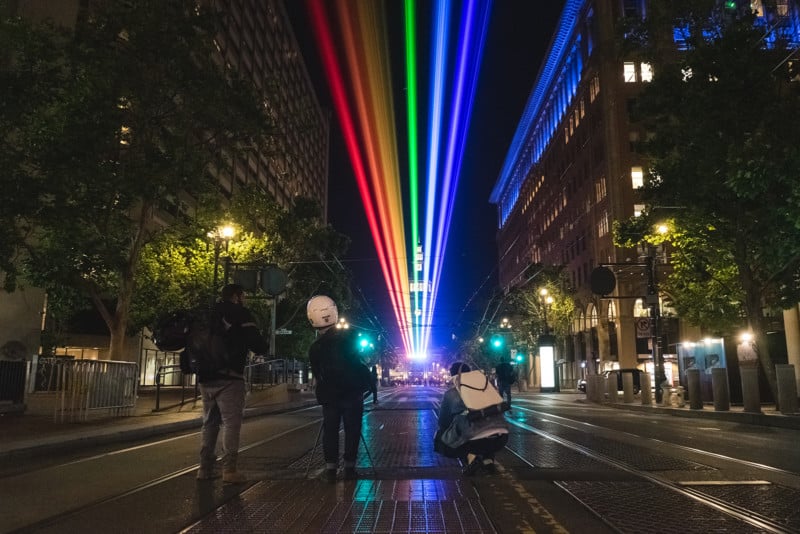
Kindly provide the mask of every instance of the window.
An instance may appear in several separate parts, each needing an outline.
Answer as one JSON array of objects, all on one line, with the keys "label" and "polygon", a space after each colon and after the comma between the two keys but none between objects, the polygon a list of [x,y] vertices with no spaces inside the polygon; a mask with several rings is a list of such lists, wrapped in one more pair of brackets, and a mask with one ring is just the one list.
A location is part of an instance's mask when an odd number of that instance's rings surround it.
[{"label": "window", "polygon": [[596,74],[590,81],[590,103],[593,102],[599,93],[600,89],[599,78]]},{"label": "window", "polygon": [[596,184],[596,202],[599,202],[606,197],[607,192],[606,179],[602,175]]},{"label": "window", "polygon": [[636,78],[635,63],[631,62],[624,62],[624,70],[623,68],[624,81],[627,83],[632,83],[636,82]]},{"label": "window", "polygon": [[637,189],[642,188],[644,184],[643,177],[643,171],[642,167],[638,166],[633,166],[631,170],[632,188]]},{"label": "window", "polygon": [[652,67],[649,63],[640,63],[641,77],[641,82],[648,82],[652,81],[653,74]]},{"label": "window", "polygon": [[642,214],[645,209],[645,205],[643,204],[634,204],[634,216],[637,217],[641,216]]},{"label": "window", "polygon": [[631,152],[636,152],[637,145],[639,141],[639,133],[635,131],[631,131],[630,133],[629,131],[629,147]]},{"label": "window", "polygon": [[649,317],[649,308],[645,307],[644,303],[642,299],[636,299],[634,304],[633,311],[633,317]]},{"label": "window", "polygon": [[609,218],[607,212],[603,212],[598,222],[598,237],[602,237],[608,234],[609,228]]},{"label": "window", "polygon": [[623,0],[623,16],[627,18],[633,18],[635,17],[642,18],[644,15],[642,8],[642,4],[641,0]]}]

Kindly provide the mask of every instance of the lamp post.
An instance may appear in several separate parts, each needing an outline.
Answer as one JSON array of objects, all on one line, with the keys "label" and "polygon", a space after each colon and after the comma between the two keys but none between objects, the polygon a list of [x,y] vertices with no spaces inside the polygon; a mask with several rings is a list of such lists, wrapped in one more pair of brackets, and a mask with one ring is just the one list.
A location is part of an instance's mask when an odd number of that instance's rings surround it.
[{"label": "lamp post", "polygon": [[544,334],[549,334],[549,327],[547,317],[547,310],[548,306],[552,304],[554,300],[552,296],[549,295],[547,288],[540,288],[539,292],[541,299],[543,312],[544,326]]},{"label": "lamp post", "polygon": [[235,228],[230,224],[224,224],[209,232],[207,235],[214,243],[214,266],[213,275],[212,298],[212,303],[215,298],[217,293],[219,260],[222,246],[224,244],[226,252],[230,241],[235,235]]}]

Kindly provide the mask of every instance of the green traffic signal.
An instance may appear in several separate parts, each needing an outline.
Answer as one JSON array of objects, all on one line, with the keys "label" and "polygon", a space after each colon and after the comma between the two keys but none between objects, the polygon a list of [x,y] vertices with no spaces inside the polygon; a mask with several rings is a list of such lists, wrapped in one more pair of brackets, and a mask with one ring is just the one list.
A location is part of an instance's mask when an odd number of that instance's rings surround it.
[{"label": "green traffic signal", "polygon": [[502,336],[496,335],[491,338],[491,339],[490,343],[492,348],[498,350],[502,348],[504,344],[504,340],[503,340]]},{"label": "green traffic signal", "polygon": [[736,0],[725,0],[724,4],[724,8],[730,10],[734,10],[737,8],[737,4]]},{"label": "green traffic signal", "polygon": [[517,353],[515,357],[516,361],[518,362],[522,362],[524,359],[524,355],[519,353]]}]

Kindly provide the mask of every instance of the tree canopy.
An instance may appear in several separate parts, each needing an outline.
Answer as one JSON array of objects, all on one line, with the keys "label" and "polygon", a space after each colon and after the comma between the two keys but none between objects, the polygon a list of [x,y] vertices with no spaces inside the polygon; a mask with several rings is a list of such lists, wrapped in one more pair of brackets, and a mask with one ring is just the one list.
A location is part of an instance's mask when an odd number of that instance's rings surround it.
[{"label": "tree canopy", "polygon": [[[761,361],[774,389],[774,370],[764,336],[764,309],[790,306],[800,300],[800,202],[800,84],[789,82],[787,60],[794,51],[789,50],[778,20],[758,19],[749,11],[726,11],[715,1],[657,3],[649,13],[646,21],[628,31],[623,54],[652,64],[653,80],[645,85],[634,106],[634,122],[642,131],[639,150],[649,161],[648,178],[640,194],[649,207],[642,218],[617,226],[617,243],[630,246],[638,241],[669,242],[673,270],[663,287],[670,294],[680,315],[706,328],[725,331],[744,319],[757,337]],[[669,232],[660,236],[654,229],[655,223],[669,218]]]},{"label": "tree canopy", "polygon": [[0,153],[5,197],[0,213],[0,261],[6,289],[14,289],[21,273],[27,281],[45,289],[54,302],[66,302],[80,295],[90,298],[105,321],[111,335],[111,358],[122,353],[138,269],[146,246],[159,240],[166,228],[189,235],[220,215],[219,175],[225,173],[236,154],[259,148],[268,151],[276,132],[253,85],[224,62],[215,60],[214,38],[222,17],[193,1],[141,0],[136,2],[97,2],[81,9],[75,28],[70,30],[10,18],[0,22],[3,67],[0,78],[5,93],[0,106]]}]

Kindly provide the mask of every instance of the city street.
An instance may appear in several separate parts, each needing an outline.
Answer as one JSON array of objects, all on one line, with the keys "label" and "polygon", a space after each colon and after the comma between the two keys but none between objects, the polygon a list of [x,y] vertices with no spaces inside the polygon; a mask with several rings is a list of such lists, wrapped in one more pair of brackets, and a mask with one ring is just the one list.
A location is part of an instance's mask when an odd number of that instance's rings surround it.
[{"label": "city street", "polygon": [[515,393],[508,419],[512,430],[508,445],[498,456],[501,474],[463,477],[457,462],[434,454],[432,443],[441,388],[409,386],[381,389],[379,404],[367,403],[358,468],[362,479],[329,484],[317,479],[322,467],[321,447],[314,445],[320,428],[320,408],[313,407],[245,420],[240,463],[251,481],[240,486],[196,481],[198,433],[194,431],[154,437],[146,441],[25,458],[7,457],[0,463],[0,498],[5,512],[0,516],[0,532],[612,532],[797,532],[800,528],[800,459],[796,453],[797,430],[739,424],[703,418],[690,419],[634,412],[585,403],[581,394]]}]

